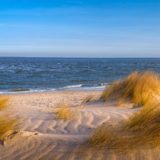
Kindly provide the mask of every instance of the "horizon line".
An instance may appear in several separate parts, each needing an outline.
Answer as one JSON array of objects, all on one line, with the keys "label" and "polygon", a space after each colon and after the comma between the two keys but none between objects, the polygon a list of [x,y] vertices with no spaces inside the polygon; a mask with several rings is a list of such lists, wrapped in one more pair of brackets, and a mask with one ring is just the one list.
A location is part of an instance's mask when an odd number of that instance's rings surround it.
[{"label": "horizon line", "polygon": [[94,58],[99,59],[104,59],[102,58],[111,59],[153,59],[160,58],[160,56],[158,57],[153,57],[155,56],[151,57],[126,57],[128,56],[124,57],[70,57],[72,56],[66,57],[64,57],[60,56],[62,57],[54,56],[0,56],[0,58],[64,58],[68,59],[66,58],[71,59],[81,59],[79,58],[84,59],[93,59],[91,58],[96,59]]}]

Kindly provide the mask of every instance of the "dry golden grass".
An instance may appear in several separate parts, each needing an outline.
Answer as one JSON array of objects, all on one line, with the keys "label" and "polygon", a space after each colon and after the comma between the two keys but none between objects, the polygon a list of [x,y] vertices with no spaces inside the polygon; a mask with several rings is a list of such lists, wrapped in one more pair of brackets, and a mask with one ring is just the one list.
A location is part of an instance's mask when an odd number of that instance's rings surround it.
[{"label": "dry golden grass", "polygon": [[[146,137],[149,139],[147,140],[151,139],[160,138],[160,103],[156,103],[158,104],[153,104],[153,105],[149,107],[148,105],[147,107],[145,106],[144,108],[134,115],[126,122],[124,127],[125,129],[135,133],[139,135],[141,135],[145,138]],[[149,137],[151,138],[148,138]]]},{"label": "dry golden grass", "polygon": [[96,96],[98,95],[89,95],[83,99],[81,104],[84,105],[88,103],[100,102],[101,96],[100,95]]},{"label": "dry golden grass", "polygon": [[[5,139],[7,137],[13,133],[15,129],[16,123],[16,121],[9,118],[7,117],[9,116],[0,115],[0,142],[3,142]],[[4,109],[5,109],[6,106],[7,108],[8,102],[8,97],[6,96],[1,95],[0,98],[0,111]]]},{"label": "dry golden grass", "polygon": [[58,105],[58,108],[56,112],[55,113],[58,119],[66,120],[70,120],[74,118],[75,116],[74,117],[74,113],[71,109],[70,106],[65,104],[60,104],[62,105]]},{"label": "dry golden grass", "polygon": [[159,102],[158,104],[154,104],[151,106],[146,106],[132,116],[127,120],[121,123],[121,125],[110,128],[106,125],[103,125],[97,128],[94,133],[90,136],[89,141],[89,143],[93,146],[95,146],[116,149],[123,151],[125,151],[130,150],[135,148],[156,147],[160,147],[160,106]]},{"label": "dry golden grass", "polygon": [[134,72],[127,77],[121,80],[115,82],[110,86],[106,88],[102,95],[102,99],[105,101],[114,101],[120,103],[129,102],[134,103],[135,106],[140,106],[145,105],[149,101],[154,99],[155,100],[160,94],[160,79],[159,75],[153,72],[143,72],[145,73]]},{"label": "dry golden grass", "polygon": [[92,102],[93,101],[93,97],[94,96],[90,95],[86,97],[85,97],[82,102],[82,104],[89,103],[87,102]]},{"label": "dry golden grass", "polygon": [[107,125],[102,125],[101,127],[100,125],[90,137],[89,139],[89,143],[93,146],[103,147],[107,146],[107,148],[111,148],[114,147],[114,143],[116,142],[117,138],[118,138],[114,132],[114,129],[109,128]]},{"label": "dry golden grass", "polygon": [[106,128],[108,127],[101,126],[96,129],[96,130],[89,138],[89,144],[93,147],[97,147],[100,149],[114,149],[125,152],[136,148],[137,149],[148,147],[148,146],[152,147],[156,147],[160,144],[156,143],[155,144],[157,138],[159,137],[155,137],[147,136],[141,132],[137,133],[129,131],[130,130],[125,130],[125,128],[120,128],[118,127],[112,130]]},{"label": "dry golden grass", "polygon": [[1,116],[0,117],[0,141],[4,141],[6,137],[7,137],[11,134],[12,134],[15,128],[15,123],[16,125],[15,120],[8,119],[7,117]]},{"label": "dry golden grass", "polygon": [[144,107],[140,111],[136,113],[127,120],[122,122],[120,125],[109,129],[107,125],[103,125],[97,128],[94,132],[89,139],[90,144],[96,146],[100,146],[108,148],[113,148],[120,149],[124,151],[135,148],[143,148],[148,146],[151,147],[160,147],[160,97],[159,99],[160,93],[160,83],[159,76],[152,72],[138,73],[137,72],[132,74],[128,77],[120,81],[115,83],[107,90],[103,94],[104,100],[112,100],[119,101],[117,100],[128,101],[132,102],[136,105],[140,105]]},{"label": "dry golden grass", "polygon": [[7,105],[8,101],[8,97],[4,96],[1,95],[0,98],[0,110],[4,109]]}]

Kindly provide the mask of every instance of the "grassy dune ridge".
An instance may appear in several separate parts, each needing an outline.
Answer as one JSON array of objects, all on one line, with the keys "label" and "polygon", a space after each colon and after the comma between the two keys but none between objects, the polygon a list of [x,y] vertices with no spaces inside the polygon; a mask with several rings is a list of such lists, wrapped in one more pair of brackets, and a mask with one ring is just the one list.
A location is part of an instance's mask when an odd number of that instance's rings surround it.
[{"label": "grassy dune ridge", "polygon": [[102,99],[105,101],[114,101],[123,103],[128,102],[134,103],[135,106],[142,106],[146,105],[150,101],[157,101],[157,99],[160,95],[160,76],[157,74],[153,72],[149,71],[145,72],[141,72],[143,73],[138,72],[134,72],[127,77],[121,80],[114,82],[111,86],[107,87],[105,91],[103,92]]},{"label": "grassy dune ridge", "polygon": [[126,150],[141,147],[149,146],[156,147],[160,147],[160,79],[159,75],[153,72],[144,72],[142,73],[138,72],[134,72],[127,77],[121,80],[115,82],[103,92],[102,99],[105,101],[113,101],[117,102],[119,101],[122,103],[130,102],[134,104],[134,106],[142,106],[139,112],[136,113],[127,120],[118,125],[110,128],[106,125],[108,124],[98,127],[88,140],[91,145],[111,148],[115,148],[123,150]]}]

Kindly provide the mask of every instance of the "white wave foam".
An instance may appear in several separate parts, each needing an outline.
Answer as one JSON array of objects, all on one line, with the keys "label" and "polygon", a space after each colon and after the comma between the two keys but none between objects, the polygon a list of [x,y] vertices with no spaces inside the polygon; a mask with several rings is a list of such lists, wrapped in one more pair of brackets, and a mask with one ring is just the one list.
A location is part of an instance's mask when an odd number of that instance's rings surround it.
[{"label": "white wave foam", "polygon": [[84,91],[82,90],[91,91],[97,90],[96,91],[100,90],[100,91],[104,89],[105,89],[105,88],[107,84],[105,83],[106,84],[102,84],[98,86],[84,86],[81,84],[74,85],[70,85],[59,88],[54,88],[38,89],[30,89],[22,91],[12,91],[10,90],[0,91],[0,94],[12,94],[27,93],[36,93],[41,92],[39,93],[44,92],[50,92],[59,91],[57,90],[61,91],[65,90],[68,91],[66,90],[71,91],[77,91],[75,90],[82,91],[80,90]]},{"label": "white wave foam", "polygon": [[70,85],[62,87],[62,89],[67,89],[74,88],[78,88],[82,87],[82,84],[78,84],[76,85]]},{"label": "white wave foam", "polygon": [[70,85],[60,88],[60,90],[103,90],[105,88],[106,84],[102,84],[99,86],[84,86],[81,84],[77,84],[79,85]]}]

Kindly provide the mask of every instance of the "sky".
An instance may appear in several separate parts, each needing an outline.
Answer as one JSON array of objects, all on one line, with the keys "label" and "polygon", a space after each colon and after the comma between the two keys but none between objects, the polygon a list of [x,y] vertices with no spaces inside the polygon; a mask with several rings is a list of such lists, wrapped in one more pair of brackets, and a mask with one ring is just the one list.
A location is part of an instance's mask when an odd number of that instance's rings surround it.
[{"label": "sky", "polygon": [[160,0],[0,0],[0,56],[37,57],[113,57],[160,57]]}]

